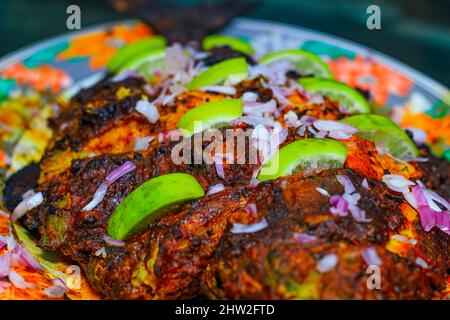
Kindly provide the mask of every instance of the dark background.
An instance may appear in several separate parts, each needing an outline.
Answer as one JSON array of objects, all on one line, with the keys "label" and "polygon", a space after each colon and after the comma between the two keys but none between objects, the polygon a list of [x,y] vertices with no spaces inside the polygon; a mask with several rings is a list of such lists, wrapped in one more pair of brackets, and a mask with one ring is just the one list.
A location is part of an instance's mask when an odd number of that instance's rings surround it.
[{"label": "dark background", "polygon": [[[450,88],[450,0],[321,0],[255,0],[261,4],[244,16],[279,21],[322,31],[364,44],[396,58],[423,72]],[[36,41],[67,32],[65,23],[67,18],[66,9],[69,4],[78,4],[81,9],[82,29],[94,24],[122,19],[131,18],[131,14],[117,12],[106,1],[70,0],[0,0],[0,35],[1,39],[0,56]],[[381,7],[382,30],[367,30],[366,25],[366,9],[371,3]],[[179,0],[159,1],[155,0],[153,2],[169,2],[186,5],[195,5],[201,0]]]}]

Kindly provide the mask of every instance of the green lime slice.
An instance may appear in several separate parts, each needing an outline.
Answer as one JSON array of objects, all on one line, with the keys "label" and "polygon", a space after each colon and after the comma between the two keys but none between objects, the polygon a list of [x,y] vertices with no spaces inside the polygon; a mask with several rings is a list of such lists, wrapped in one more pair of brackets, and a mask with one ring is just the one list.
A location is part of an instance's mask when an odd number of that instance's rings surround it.
[{"label": "green lime slice", "polygon": [[238,38],[228,36],[220,35],[214,34],[216,35],[210,35],[203,38],[202,44],[204,50],[210,50],[216,47],[224,46],[228,46],[233,50],[241,52],[245,54],[250,55],[254,54],[254,51],[250,44]]},{"label": "green lime slice", "polygon": [[165,67],[165,48],[156,48],[147,51],[138,55],[132,59],[127,62],[124,66],[119,69],[119,72],[126,70],[133,70],[143,75],[147,79],[151,79],[155,71],[164,71]]},{"label": "green lime slice", "polygon": [[260,172],[258,179],[262,181],[277,179],[279,177],[316,169],[317,168],[323,169],[340,168],[344,165],[347,155],[347,148],[341,143],[331,139],[318,139],[312,138],[295,141],[289,144],[279,150],[265,163]]},{"label": "green lime slice", "polygon": [[341,121],[349,124],[361,130],[357,135],[365,139],[370,140],[396,158],[405,161],[407,161],[417,157],[419,153],[417,148],[414,143],[409,137],[406,132],[391,120],[381,115],[369,114],[371,115],[357,115],[343,119]]},{"label": "green lime slice", "polygon": [[142,40],[141,40],[122,46],[113,56],[110,60],[107,66],[107,70],[114,73],[118,71],[123,65],[136,56],[149,50],[157,48],[164,48],[166,45],[166,40],[161,36],[156,35]]},{"label": "green lime slice", "polygon": [[186,112],[182,117],[177,124],[177,128],[182,129],[183,136],[186,137],[201,131],[212,128],[218,128],[229,125],[232,120],[242,117],[243,109],[242,100],[238,99],[228,99],[202,104]]},{"label": "green lime slice", "polygon": [[147,227],[153,223],[165,213],[169,207],[175,206],[183,202],[199,198],[204,196],[204,192],[198,181],[193,176],[182,173],[173,173],[164,175],[150,179],[142,184],[128,195],[119,205],[115,210],[110,218],[108,230],[108,234],[114,239],[121,240],[125,239],[130,233]]},{"label": "green lime slice", "polygon": [[199,89],[205,86],[221,84],[227,80],[232,84],[236,84],[248,77],[248,65],[245,58],[234,58],[223,61],[212,66],[206,70],[195,77],[186,87],[190,90]]},{"label": "green lime slice", "polygon": [[339,105],[343,108],[350,114],[358,114],[371,113],[371,108],[369,104],[362,94],[356,90],[344,84],[331,79],[317,78],[300,78],[299,82],[305,90],[309,92],[326,96],[333,100],[339,101]]},{"label": "green lime slice", "polygon": [[268,54],[260,60],[260,64],[269,64],[281,60],[287,60],[293,63],[299,72],[304,75],[308,75],[316,77],[329,78],[333,78],[331,70],[327,63],[324,62],[321,58],[314,54],[310,52],[304,50],[296,49],[289,49],[275,52]]}]

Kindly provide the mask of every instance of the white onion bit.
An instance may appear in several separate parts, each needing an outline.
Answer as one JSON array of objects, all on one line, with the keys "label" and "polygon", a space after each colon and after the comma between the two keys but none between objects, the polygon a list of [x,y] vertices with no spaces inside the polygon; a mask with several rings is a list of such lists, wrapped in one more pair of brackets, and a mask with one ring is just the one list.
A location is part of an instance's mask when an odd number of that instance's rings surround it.
[{"label": "white onion bit", "polygon": [[258,223],[253,224],[249,224],[233,223],[233,225],[230,231],[234,234],[247,233],[252,233],[257,232],[264,229],[268,227],[268,223],[266,219],[262,218]]},{"label": "white onion bit", "polygon": [[151,103],[144,99],[142,99],[137,102],[136,107],[136,111],[137,111],[143,115],[153,124],[155,124],[159,118],[159,113],[157,108],[156,108],[155,104]]},{"label": "white onion bit", "polygon": [[21,217],[27,212],[40,205],[43,201],[43,196],[41,192],[38,192],[26,198],[19,203],[13,211],[11,218],[12,221],[15,221]]},{"label": "white onion bit", "polygon": [[325,255],[321,260],[319,260],[316,266],[316,268],[319,272],[323,273],[327,272],[331,270],[336,266],[338,262],[338,258],[336,254],[327,254],[329,255]]}]

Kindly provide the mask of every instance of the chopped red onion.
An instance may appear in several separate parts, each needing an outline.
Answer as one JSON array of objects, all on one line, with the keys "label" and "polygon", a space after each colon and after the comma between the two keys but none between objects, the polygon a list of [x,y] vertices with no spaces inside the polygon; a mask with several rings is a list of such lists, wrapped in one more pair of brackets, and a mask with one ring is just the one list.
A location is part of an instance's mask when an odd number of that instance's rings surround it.
[{"label": "chopped red onion", "polygon": [[361,184],[362,187],[368,190],[370,189],[368,183],[367,179],[365,178],[364,178]]},{"label": "chopped red onion", "polygon": [[351,138],[355,134],[359,132],[359,129],[347,124],[336,121],[330,120],[316,120],[313,124],[316,129],[327,132],[328,136],[334,139],[343,139],[343,140]]},{"label": "chopped red onion", "polygon": [[15,221],[21,217],[27,212],[40,205],[43,201],[43,196],[41,192],[37,192],[39,193],[34,193],[33,195],[22,200],[16,207],[13,211],[11,218],[12,221]]},{"label": "chopped red onion", "polygon": [[105,243],[111,246],[120,247],[122,247],[126,244],[123,241],[114,239],[108,236],[104,236],[104,239]]},{"label": "chopped red onion", "polygon": [[404,236],[400,234],[394,234],[396,235],[392,235],[391,238],[392,239],[405,243],[412,245],[416,245],[417,244],[417,240],[415,239],[411,239]]},{"label": "chopped red onion", "polygon": [[258,95],[256,93],[249,91],[248,91],[244,93],[241,98],[244,103],[251,102],[256,102],[258,98]]},{"label": "chopped red onion", "polygon": [[121,165],[110,172],[103,182],[100,185],[96,191],[93,198],[81,211],[86,211],[93,210],[103,199],[106,194],[108,187],[117,180],[121,177],[130,172],[134,170],[136,167],[132,161],[127,161]]},{"label": "chopped red onion", "polygon": [[217,175],[223,179],[225,179],[225,173],[223,163],[223,158],[225,157],[230,161],[234,160],[232,159],[230,154],[226,154],[216,153],[214,156],[214,161],[216,169]]},{"label": "chopped red onion", "polygon": [[105,258],[107,257],[107,253],[105,247],[101,247],[101,248],[97,250],[94,254],[94,255],[98,257],[99,256],[103,256],[101,257]]},{"label": "chopped red onion", "polygon": [[298,232],[296,233],[295,234],[295,238],[298,243],[303,244],[307,244],[313,242],[317,240],[317,237],[303,233]]},{"label": "chopped red onion", "polygon": [[440,207],[436,205],[436,202],[442,205],[446,210],[450,210],[450,206],[449,202],[440,196],[435,192],[429,189],[422,187],[422,189],[430,207],[436,211],[443,211]]},{"label": "chopped red onion", "polygon": [[343,216],[347,216],[349,212],[349,206],[348,202],[345,198],[340,195],[334,195],[330,197],[330,204],[332,205],[330,208],[330,212],[335,215]]},{"label": "chopped red onion", "polygon": [[149,102],[146,100],[142,99],[137,102],[136,107],[136,111],[137,111],[143,115],[153,124],[155,124],[159,118],[159,114],[158,110],[155,105],[155,104]]},{"label": "chopped red onion", "polygon": [[417,128],[409,127],[404,129],[408,130],[412,135],[412,139],[415,143],[417,146],[421,146],[425,144],[427,139],[427,135],[426,135],[425,131],[419,128]]},{"label": "chopped red onion", "polygon": [[9,253],[5,253],[2,255],[0,255],[0,279],[8,276],[10,272],[11,262],[11,254]]},{"label": "chopped red onion", "polygon": [[316,187],[316,190],[321,194],[325,196],[331,197],[330,196],[330,195],[328,191],[322,188],[318,187]]},{"label": "chopped red onion", "polygon": [[11,234],[6,237],[7,243],[7,247],[8,251],[13,252],[17,246],[17,242],[12,234]]},{"label": "chopped red onion", "polygon": [[253,224],[249,224],[233,223],[232,229],[230,230],[232,234],[248,233],[252,233],[257,232],[264,229],[268,227],[268,223],[266,219],[262,218],[258,223]]},{"label": "chopped red onion", "polygon": [[236,93],[236,88],[232,86],[226,86],[213,85],[209,86],[205,86],[201,88],[201,90],[206,91],[224,94],[227,95],[235,95]]},{"label": "chopped red onion", "polygon": [[256,115],[264,113],[273,113],[277,111],[277,108],[275,100],[274,101],[273,99],[269,101],[264,103],[256,102],[248,102],[244,103],[243,109],[243,113],[246,114]]},{"label": "chopped red onion", "polygon": [[363,249],[361,253],[362,257],[366,263],[366,264],[370,266],[373,265],[380,266],[382,263],[382,261],[378,255],[375,249],[376,248],[370,247]]},{"label": "chopped red onion", "polygon": [[256,214],[257,212],[257,208],[255,203],[249,203],[245,208],[246,211],[251,214]]},{"label": "chopped red onion", "polygon": [[424,192],[420,186],[416,185],[412,187],[412,193],[416,200],[421,221],[423,227],[426,232],[430,231],[433,227],[437,227],[447,234],[450,234],[450,210],[440,211],[436,211],[431,208],[427,199]]},{"label": "chopped red onion", "polygon": [[15,271],[11,270],[9,273],[8,277],[13,286],[19,289],[20,289],[32,288],[36,286],[32,284],[25,281],[23,277]]},{"label": "chopped red onion", "polygon": [[353,218],[358,222],[368,222],[372,221],[372,219],[366,217],[366,212],[362,209],[355,205],[350,204],[349,207],[349,209],[351,213]]},{"label": "chopped red onion", "polygon": [[258,116],[245,116],[231,121],[231,124],[234,126],[240,123],[246,123],[255,127],[259,124],[265,125],[266,126],[270,126],[270,127],[274,125],[274,120],[272,119],[262,117]]},{"label": "chopped red onion", "polygon": [[218,184],[211,186],[208,191],[207,194],[208,195],[214,194],[222,191],[226,189],[225,188],[223,184]]},{"label": "chopped red onion", "polygon": [[335,176],[338,181],[344,188],[345,193],[350,194],[351,194],[356,191],[354,186],[352,182],[346,175],[340,174]]},{"label": "chopped red onion", "polygon": [[17,245],[15,251],[19,259],[20,263],[34,271],[38,271],[43,270],[43,268],[41,264],[28,252],[28,250],[21,245]]},{"label": "chopped red onion", "polygon": [[154,140],[154,137],[150,136],[145,136],[147,137],[139,137],[135,138],[134,142],[134,146],[133,150],[136,151],[140,151],[147,150],[151,141]]},{"label": "chopped red onion", "polygon": [[289,110],[284,116],[284,120],[285,120],[287,125],[290,126],[290,124],[295,123],[298,119],[298,117],[296,113],[291,110]]},{"label": "chopped red onion", "polygon": [[329,255],[325,255],[321,260],[319,260],[316,266],[316,268],[319,272],[323,273],[327,272],[331,270],[336,266],[338,262],[338,258],[336,254],[327,254]]},{"label": "chopped red onion", "polygon": [[423,259],[419,257],[418,257],[415,259],[415,263],[421,267],[425,269],[428,268],[428,263]]},{"label": "chopped red onion", "polygon": [[385,175],[382,177],[382,181],[392,190],[398,192],[405,193],[409,192],[409,186],[415,185],[413,181],[407,180],[404,176],[400,175],[388,174],[389,175]]},{"label": "chopped red onion", "polygon": [[25,199],[30,197],[34,195],[35,193],[36,192],[32,189],[31,189],[27,191],[22,195],[22,199]]},{"label": "chopped red onion", "polygon": [[11,287],[11,283],[9,282],[0,280],[0,288],[9,288]]}]

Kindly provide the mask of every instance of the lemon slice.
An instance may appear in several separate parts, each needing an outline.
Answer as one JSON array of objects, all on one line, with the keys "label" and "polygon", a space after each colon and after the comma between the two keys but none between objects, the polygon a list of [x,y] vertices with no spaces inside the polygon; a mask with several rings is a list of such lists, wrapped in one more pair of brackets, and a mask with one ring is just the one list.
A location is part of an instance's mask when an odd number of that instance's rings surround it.
[{"label": "lemon slice", "polygon": [[228,46],[233,50],[241,52],[245,54],[250,55],[254,54],[254,51],[250,44],[238,38],[228,36],[220,35],[214,34],[216,35],[210,35],[203,38],[202,45],[204,50],[210,50],[216,47],[224,46]]},{"label": "lemon slice", "polygon": [[222,84],[226,81],[231,85],[237,84],[243,80],[248,77],[248,65],[245,58],[234,58],[223,61],[212,66],[206,70],[195,77],[186,87],[190,90],[199,89],[205,86]]},{"label": "lemon slice", "polygon": [[299,82],[305,90],[315,94],[323,95],[339,102],[339,106],[347,111],[348,114],[356,114],[371,113],[371,108],[369,104],[362,94],[356,90],[344,84],[331,79],[317,78],[300,78]]},{"label": "lemon slice", "polygon": [[401,128],[391,120],[381,115],[369,114],[371,115],[357,115],[341,120],[359,129],[360,131],[357,135],[373,142],[379,147],[385,150],[394,157],[403,161],[407,161],[417,157],[419,153],[417,148],[414,143],[402,128]]},{"label": "lemon slice", "polygon": [[183,136],[186,137],[201,131],[212,128],[218,128],[229,125],[232,120],[242,117],[243,109],[242,100],[238,99],[228,99],[202,104],[186,112],[182,117],[177,124],[177,128],[182,129]]},{"label": "lemon slice", "polygon": [[156,48],[164,48],[166,45],[166,40],[161,36],[156,35],[151,37],[128,44],[126,44],[119,49],[113,56],[110,60],[107,66],[107,70],[114,73],[118,71],[123,65],[136,56],[149,51]]},{"label": "lemon slice", "polygon": [[330,68],[321,58],[314,54],[310,52],[304,50],[296,49],[289,49],[275,52],[268,54],[260,60],[260,64],[269,64],[278,61],[283,60],[287,60],[293,63],[297,70],[303,75],[308,75],[316,77],[329,78],[333,78],[333,76]]},{"label": "lemon slice", "polygon": [[128,195],[119,205],[115,210],[110,218],[108,230],[108,234],[114,239],[121,240],[125,239],[130,233],[146,228],[162,216],[168,210],[163,210],[168,208],[190,200],[196,199],[204,196],[204,191],[197,180],[193,176],[182,173],[174,173],[157,177],[146,181]]},{"label": "lemon slice", "polygon": [[163,72],[165,68],[165,48],[156,48],[147,51],[138,55],[129,61],[119,69],[119,73],[125,70],[133,70],[143,75],[147,79],[151,79],[156,71]]},{"label": "lemon slice", "polygon": [[258,178],[261,181],[272,180],[282,176],[286,176],[300,172],[307,172],[316,169],[323,169],[340,168],[344,165],[347,155],[347,148],[341,143],[331,139],[318,139],[312,138],[295,141],[285,146],[279,150],[265,163],[260,172]]}]

